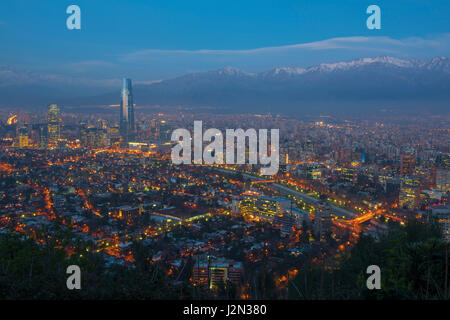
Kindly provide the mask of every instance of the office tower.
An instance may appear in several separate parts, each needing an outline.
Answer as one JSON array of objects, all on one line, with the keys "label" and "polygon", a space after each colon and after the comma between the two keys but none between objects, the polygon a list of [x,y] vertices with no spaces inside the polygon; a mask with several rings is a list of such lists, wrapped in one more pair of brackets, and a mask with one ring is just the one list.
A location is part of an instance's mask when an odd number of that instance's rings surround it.
[{"label": "office tower", "polygon": [[108,131],[109,145],[110,146],[114,148],[118,148],[120,144],[120,133],[119,126],[115,125],[111,127],[110,127]]},{"label": "office tower", "polygon": [[87,123],[81,121],[79,129],[80,133],[80,142],[81,146],[85,147],[88,145],[87,130],[88,130]]},{"label": "office tower", "polygon": [[351,182],[355,184],[357,181],[357,170],[353,167],[343,167],[342,170],[342,179],[348,182]]},{"label": "office tower", "polygon": [[400,173],[403,176],[411,176],[414,172],[415,168],[415,164],[416,160],[414,155],[406,154],[405,154],[401,156]]},{"label": "office tower", "polygon": [[150,122],[150,127],[151,137],[154,139],[158,139],[159,132],[159,128],[158,121],[157,119],[152,119]]},{"label": "office tower", "polygon": [[131,79],[122,78],[122,83],[120,117],[119,124],[120,122],[120,133],[123,139],[127,142],[135,137],[134,136],[135,126],[133,98],[132,93],[132,88]]},{"label": "office tower", "polygon": [[18,129],[19,137],[19,146],[20,148],[24,148],[28,147],[29,143],[28,134],[28,128],[25,126],[23,126]]},{"label": "office tower", "polygon": [[47,126],[45,125],[40,125],[39,128],[39,147],[42,149],[44,149],[48,147],[47,131]]},{"label": "office tower", "polygon": [[107,144],[107,129],[95,128],[93,129],[94,133],[94,140],[93,144],[95,148],[102,148],[106,146]]},{"label": "office tower", "polygon": [[407,177],[401,178],[401,184],[399,196],[399,206],[406,208],[410,210],[414,210],[418,208],[420,201],[420,196],[419,198],[420,192],[419,183],[417,180]]},{"label": "office tower", "polygon": [[52,104],[48,106],[48,113],[47,117],[48,121],[47,125],[48,131],[47,139],[49,147],[50,146],[56,146],[60,137],[60,112],[59,108],[56,104]]}]

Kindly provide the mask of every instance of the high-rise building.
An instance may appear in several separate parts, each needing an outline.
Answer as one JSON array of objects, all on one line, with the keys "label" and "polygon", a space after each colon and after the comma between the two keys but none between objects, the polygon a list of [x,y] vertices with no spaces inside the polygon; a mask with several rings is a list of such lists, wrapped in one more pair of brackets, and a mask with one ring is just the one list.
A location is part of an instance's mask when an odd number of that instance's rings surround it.
[{"label": "high-rise building", "polygon": [[418,209],[420,202],[420,194],[419,181],[409,177],[405,177],[401,179],[401,185],[399,195],[399,206],[412,210]]},{"label": "high-rise building", "polygon": [[28,128],[25,126],[23,126],[18,129],[19,137],[19,147],[21,148],[25,148],[29,146],[28,132]]},{"label": "high-rise building", "polygon": [[416,160],[414,155],[407,154],[403,154],[401,157],[400,172],[402,176],[410,176],[414,173]]},{"label": "high-rise building", "polygon": [[55,104],[48,105],[47,126],[48,133],[47,137],[48,145],[51,146],[57,146],[58,142],[60,138],[60,111],[59,107]]},{"label": "high-rise building", "polygon": [[48,130],[46,125],[40,125],[38,131],[39,129],[39,148],[44,149],[48,147],[48,141],[47,136]]},{"label": "high-rise building", "polygon": [[157,140],[159,139],[159,121],[156,119],[152,119],[150,123],[150,131],[152,139]]},{"label": "high-rise building", "polygon": [[343,167],[342,170],[342,179],[348,182],[356,183],[357,181],[357,170],[353,167]]},{"label": "high-rise building", "polygon": [[134,138],[135,125],[133,100],[131,79],[123,78],[122,83],[120,111],[120,118],[119,122],[120,128],[120,133],[123,139],[127,142]]},{"label": "high-rise building", "polygon": [[115,125],[111,127],[110,127],[108,131],[108,135],[109,145],[114,148],[118,148],[120,144],[120,133],[119,126]]}]

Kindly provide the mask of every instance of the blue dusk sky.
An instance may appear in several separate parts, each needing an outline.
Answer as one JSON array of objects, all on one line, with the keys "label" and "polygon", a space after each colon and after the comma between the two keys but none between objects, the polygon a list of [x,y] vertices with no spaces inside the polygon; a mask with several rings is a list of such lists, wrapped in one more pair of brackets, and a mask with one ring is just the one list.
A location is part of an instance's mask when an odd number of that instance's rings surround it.
[{"label": "blue dusk sky", "polygon": [[[191,72],[205,71],[230,66],[249,72],[258,72],[281,66],[293,66],[306,67],[325,62],[345,61],[357,58],[387,55],[402,58],[430,58],[436,56],[450,56],[450,0],[369,0],[295,0],[212,0],[206,1],[194,0],[186,1],[164,0],[1,0],[0,5],[0,70],[14,70],[17,74],[35,73],[58,77],[75,77],[103,81],[127,76],[142,82],[168,78]],[[66,8],[73,3],[81,8],[81,30],[67,30],[66,25]],[[381,30],[369,30],[366,26],[366,8],[374,3],[381,8]]]}]

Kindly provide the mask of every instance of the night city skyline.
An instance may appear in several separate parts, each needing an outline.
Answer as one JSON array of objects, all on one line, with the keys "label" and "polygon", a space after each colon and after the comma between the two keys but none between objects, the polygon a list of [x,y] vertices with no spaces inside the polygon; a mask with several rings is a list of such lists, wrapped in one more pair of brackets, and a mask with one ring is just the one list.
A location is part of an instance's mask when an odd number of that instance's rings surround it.
[{"label": "night city skyline", "polygon": [[318,309],[346,308],[344,300],[424,301],[429,300],[449,301],[450,289],[448,262],[450,235],[450,4],[443,1],[277,1],[121,1],[31,2],[19,0],[0,3],[0,38],[6,46],[0,50],[0,300],[145,300],[144,307],[188,318],[199,316],[224,318],[248,315],[272,319],[287,311],[303,309],[306,305]]}]

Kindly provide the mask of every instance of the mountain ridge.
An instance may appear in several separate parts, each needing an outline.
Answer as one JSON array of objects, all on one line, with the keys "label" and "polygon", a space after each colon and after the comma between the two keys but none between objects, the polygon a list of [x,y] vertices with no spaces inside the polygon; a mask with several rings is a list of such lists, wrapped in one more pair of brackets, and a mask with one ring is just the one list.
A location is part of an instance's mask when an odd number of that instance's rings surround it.
[{"label": "mountain ridge", "polygon": [[[372,58],[361,58],[343,62],[325,63],[305,68],[294,66],[282,66],[256,73],[251,73],[229,66],[220,69],[203,72],[190,73],[177,77],[150,83],[134,85],[135,100],[139,105],[184,106],[208,106],[227,109],[231,112],[246,110],[250,112],[276,110],[290,112],[302,112],[312,108],[333,109],[340,108],[344,110],[346,105],[398,106],[400,108],[426,103],[431,110],[447,108],[450,100],[450,59],[446,57],[435,57],[431,59],[401,59],[388,56],[380,56]],[[120,87],[116,90],[99,95],[68,97],[55,96],[60,104],[73,106],[80,105],[99,105],[118,104]],[[39,98],[51,100],[51,94]]]}]

